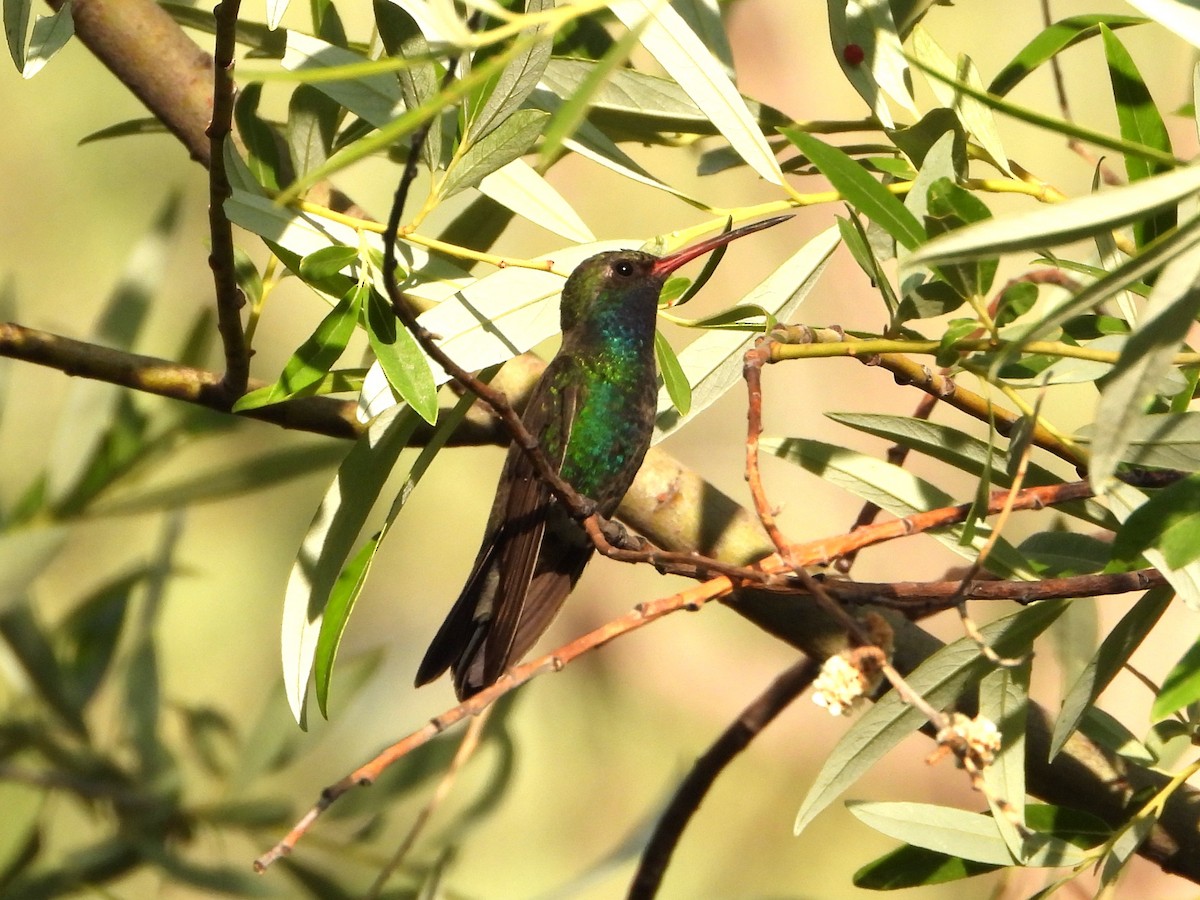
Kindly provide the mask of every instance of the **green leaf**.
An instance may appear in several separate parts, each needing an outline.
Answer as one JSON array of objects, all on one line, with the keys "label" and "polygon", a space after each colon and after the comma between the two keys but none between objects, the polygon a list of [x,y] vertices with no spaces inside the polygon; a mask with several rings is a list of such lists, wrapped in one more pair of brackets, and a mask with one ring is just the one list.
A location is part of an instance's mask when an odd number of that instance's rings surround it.
[{"label": "green leaf", "polygon": [[[1013,858],[1023,859],[1026,852],[1025,838],[1009,817],[1015,816],[1018,822],[1024,823],[1026,790],[1025,766],[1030,674],[1033,662],[1027,656],[1020,665],[1012,667],[1001,666],[984,676],[979,686],[979,713],[994,723],[1001,730],[1002,746],[993,763],[984,769],[983,778],[988,788],[987,799],[995,825]],[[1008,811],[1000,807],[1000,800],[1008,804]]]},{"label": "green leaf", "polygon": [[1172,360],[1200,311],[1200,289],[1196,286],[1200,275],[1200,246],[1195,246],[1169,261],[1154,286],[1144,317],[1126,343],[1119,359],[1102,392],[1096,416],[1093,451],[1089,463],[1089,479],[1098,492],[1103,492],[1114,473],[1149,399],[1153,397],[1162,378],[1172,367]]},{"label": "green leaf", "polygon": [[1113,753],[1121,756],[1138,766],[1152,766],[1159,760],[1145,743],[1137,739],[1130,730],[1112,716],[1097,707],[1093,706],[1086,711],[1078,727],[1080,732],[1090,740]]},{"label": "green leaf", "polygon": [[357,599],[360,594],[383,533],[378,533],[367,540],[338,576],[329,595],[322,618],[313,661],[314,682],[319,710],[324,717],[328,718],[327,702],[333,667],[344,631]]},{"label": "green leaf", "polygon": [[86,135],[77,142],[77,146],[82,146],[91,143],[109,139],[127,136],[159,134],[167,134],[167,128],[160,119],[153,117],[146,117],[127,120],[97,130]]},{"label": "green leaf", "polygon": [[25,67],[26,51],[26,38],[30,13],[32,5],[32,0],[3,0],[3,18],[6,41],[12,59],[18,72],[23,72]]},{"label": "green leaf", "polygon": [[49,16],[37,16],[26,52],[21,75],[26,79],[33,78],[70,39],[74,33],[74,26],[71,4],[65,3]]},{"label": "green leaf", "polygon": [[643,29],[650,20],[646,18],[633,28],[628,30],[610,47],[599,61],[588,68],[587,74],[573,92],[563,98],[546,129],[539,153],[543,167],[553,161],[564,142],[578,131],[584,123],[595,96],[623,65],[640,40]]},{"label": "green leaf", "polygon": [[1087,14],[1065,18],[1047,27],[1021,49],[1013,59],[1002,68],[987,88],[989,93],[999,96],[1003,96],[1041,65],[1050,60],[1068,47],[1097,35],[1102,23],[1112,30],[1145,23],[1145,18],[1120,15]]},{"label": "green leaf", "polygon": [[[876,704],[857,719],[831,752],[809,791],[797,816],[795,827],[796,834],[804,829],[816,815],[852,784],[879,759],[923,724],[925,716],[897,696],[896,691],[888,691]],[[964,637],[939,650],[923,662],[907,679],[909,686],[935,708],[945,708],[955,704],[961,694],[974,686],[994,666],[981,655],[976,639]],[[1002,656],[1012,657],[1026,654],[1034,641],[1061,613],[1067,604],[1062,601],[1043,601],[1016,613],[991,622],[981,628],[983,640]]]},{"label": "green leaf", "polygon": [[[548,64],[552,49],[550,40],[540,38],[545,26],[540,26],[520,32],[526,40],[522,49],[497,73],[494,86],[485,86],[486,100],[473,115],[467,130],[467,139],[475,144],[508,121],[513,116],[537,85]],[[526,0],[525,9],[527,14],[537,13],[554,6],[553,0]]]},{"label": "green leaf", "polygon": [[904,845],[876,859],[857,870],[853,876],[853,884],[859,888],[879,891],[892,890],[945,883],[992,872],[1004,866],[981,863],[908,845]]},{"label": "green leaf", "polygon": [[[1103,39],[1118,120],[1122,137],[1131,142],[1154,148],[1168,154],[1173,151],[1166,127],[1132,58],[1113,32],[1102,23],[1099,27]],[[1177,221],[1174,209],[1167,208],[1152,218],[1133,224],[1137,247],[1141,247],[1175,227]],[[1126,171],[1130,182],[1135,182],[1165,171],[1170,167],[1127,154],[1125,158]]]},{"label": "green leaf", "polygon": [[[395,114],[403,98],[394,73],[380,72],[376,74],[363,74],[353,78],[314,82],[311,86],[335,102],[376,127],[384,126]],[[318,38],[293,30],[287,30],[287,49],[281,64],[286,71],[319,73],[325,69],[367,63],[368,59],[364,55],[338,47]]]},{"label": "green leaf", "polygon": [[[901,45],[901,39],[888,0],[863,0],[852,5],[831,0],[827,5],[830,36],[834,55],[845,77],[865,101],[876,117],[885,127],[892,128],[893,121],[885,99],[885,93],[915,114],[908,81],[908,68]],[[846,53],[850,46],[857,48],[857,58]]]},{"label": "green leaf", "polygon": [[[876,803],[851,802],[846,805],[854,816],[877,831],[919,847],[985,864],[1006,866],[1016,863],[999,832],[995,818],[951,808],[921,803],[883,802]],[[1036,848],[1021,861],[1022,865],[1032,867],[1053,867],[1077,865],[1087,860],[1084,852],[1063,839],[1037,834],[1032,840]]]},{"label": "green leaf", "polygon": [[444,200],[467,188],[476,186],[482,179],[526,153],[540,136],[543,125],[551,117],[541,110],[518,110],[491,130],[482,138],[471,144],[467,151],[453,160],[438,190],[440,197]]},{"label": "green leaf", "polygon": [[839,149],[826,144],[817,138],[795,128],[780,128],[781,132],[816,166],[842,196],[860,215],[864,215],[883,229],[905,248],[913,250],[925,241],[925,233],[916,217],[904,207],[902,201],[892,194],[860,165]]},{"label": "green leaf", "polygon": [[[419,108],[438,92],[441,73],[439,67],[431,60],[429,44],[409,13],[390,0],[374,0],[375,21],[384,47],[389,55],[407,60],[411,64],[397,72],[402,97],[406,110]],[[442,121],[438,116],[429,121],[429,127],[421,154],[432,173],[441,166],[443,143]]]},{"label": "green leaf", "polygon": [[340,109],[338,105],[312,85],[300,84],[289,97],[286,135],[293,171],[299,174],[303,174],[325,162],[332,150]]},{"label": "green leaf", "polygon": [[1188,166],[1129,185],[1039,208],[1029,212],[997,217],[932,240],[901,262],[904,267],[928,266],[1055,246],[1091,237],[1099,231],[1116,228],[1178,203],[1200,190],[1200,165]]},{"label": "green leaf", "polygon": [[[1149,563],[1161,573],[1189,609],[1200,610],[1200,564],[1193,564],[1180,568],[1175,568],[1169,565],[1160,551],[1154,548],[1147,548],[1144,553]],[[1107,504],[1119,522],[1124,522],[1140,507],[1146,502],[1146,495],[1141,491],[1119,481],[1110,488],[1106,497]]]},{"label": "green leaf", "polygon": [[304,256],[300,261],[297,273],[304,281],[317,286],[323,281],[351,266],[358,260],[359,251],[354,247],[335,244],[322,248]]},{"label": "green leaf", "polygon": [[680,15],[670,6],[650,0],[619,0],[610,4],[610,8],[628,29],[637,29],[648,16],[653,17],[645,26],[641,36],[642,45],[687,94],[731,145],[762,178],[781,187],[784,182],[778,163],[746,104],[720,65]]},{"label": "green leaf", "polygon": [[234,107],[234,117],[238,132],[246,149],[248,166],[256,181],[272,194],[280,187],[280,163],[279,148],[274,129],[257,114],[262,90],[261,84],[248,84],[239,91]]},{"label": "green leaf", "polygon": [[[930,79],[930,86],[942,105],[953,110],[964,130],[982,147],[990,161],[1001,171],[1012,175],[993,112],[988,107],[971,96],[962,94],[944,81]],[[967,56],[960,54],[957,63],[943,50],[921,25],[913,29],[912,51],[923,64],[955,81],[961,81],[983,92],[983,84],[974,62]]]},{"label": "green leaf", "polygon": [[[378,550],[430,465],[462,421],[476,399],[468,392],[438,424],[433,434],[412,465],[389,510],[382,529],[365,543],[352,560],[340,572],[331,592],[321,623],[313,660],[314,678],[318,703],[322,715],[327,717],[328,694],[332,678],[332,671],[342,637],[350,615],[365,583]],[[495,368],[483,373],[481,377],[486,383],[494,374]]]},{"label": "green leaf", "polygon": [[1114,563],[1133,564],[1150,546],[1159,549],[1171,568],[1180,568],[1200,558],[1200,475],[1193,474],[1154,493],[1146,503],[1134,511],[1125,521],[1113,542],[1111,554]]},{"label": "green leaf", "polygon": [[1164,719],[1187,706],[1200,700],[1200,640],[1189,648],[1164,679],[1161,690],[1155,700],[1151,712],[1151,720],[1156,721]]},{"label": "green leaf", "polygon": [[[359,161],[390,147],[404,136],[413,132],[431,118],[441,115],[443,110],[452,107],[503,67],[522,47],[519,41],[506,51],[490,58],[450,84],[421,106],[381,123],[366,119],[377,125],[377,130],[342,147],[323,164],[300,176],[277,196],[276,201],[280,205],[289,203],[301,196],[308,188]],[[323,86],[359,83],[358,79],[348,82],[336,81],[319,83]],[[390,88],[398,94],[394,78],[389,80]],[[331,95],[349,108],[354,108],[339,96]]]},{"label": "green leaf", "polygon": [[655,352],[660,373],[666,390],[680,416],[687,416],[691,407],[691,387],[675,353],[673,348],[660,331],[655,329]]},{"label": "green leaf", "polygon": [[1078,726],[1081,719],[1158,621],[1174,596],[1170,588],[1160,587],[1148,591],[1111,630],[1090,663],[1063,700],[1062,708],[1055,722],[1051,743],[1050,757],[1054,759]]},{"label": "green leaf", "polygon": [[64,686],[75,710],[82,714],[103,683],[116,654],[119,635],[124,624],[132,593],[146,581],[150,570],[140,568],[109,581],[92,592],[54,629]]},{"label": "green leaf", "polygon": [[353,545],[401,451],[407,444],[418,423],[418,417],[404,408],[393,408],[375,420],[346,456],[314,517],[302,542],[290,574],[284,601],[282,632],[282,655],[285,692],[294,717],[303,728],[306,724],[305,703],[313,660],[326,603]]},{"label": "green leaf", "polygon": [[280,402],[289,398],[308,395],[325,376],[344,351],[356,327],[363,301],[370,291],[370,286],[361,284],[349,290],[317,327],[315,331],[292,355],[279,378],[274,384],[253,391],[238,399],[232,408],[235,413]]},{"label": "green leaf", "polygon": [[477,186],[482,194],[551,232],[575,242],[592,243],[597,239],[568,201],[541,175],[521,159],[516,159],[483,178]]},{"label": "green leaf", "polygon": [[[692,389],[690,410],[687,416],[680,416],[666,390],[659,393],[653,442],[657,443],[693,419],[742,380],[743,360],[750,338],[736,331],[712,330],[688,345],[678,356],[681,368]],[[781,320],[789,320],[814,287],[838,243],[837,230],[831,227],[811,239],[763,281],[739,300],[739,304],[757,306]]]},{"label": "green leaf", "polygon": [[365,320],[370,345],[390,385],[427,422],[435,425],[438,415],[437,387],[430,367],[420,347],[411,333],[399,323],[390,305],[376,291],[371,291],[367,304]]}]

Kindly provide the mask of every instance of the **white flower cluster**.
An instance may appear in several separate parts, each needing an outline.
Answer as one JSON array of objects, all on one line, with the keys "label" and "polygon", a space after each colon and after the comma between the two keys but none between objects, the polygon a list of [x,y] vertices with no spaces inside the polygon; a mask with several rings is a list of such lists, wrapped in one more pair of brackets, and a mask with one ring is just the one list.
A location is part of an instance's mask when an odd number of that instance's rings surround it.
[{"label": "white flower cluster", "polygon": [[847,715],[862,701],[867,689],[867,678],[842,653],[826,658],[818,677],[814,680],[812,698],[814,703],[827,709],[832,716]]},{"label": "white flower cluster", "polygon": [[949,725],[938,733],[937,738],[939,745],[957,744],[965,747],[967,752],[979,766],[985,767],[993,762],[1001,747],[1001,735],[995,723],[980,715],[973,719],[960,713],[952,713]]}]

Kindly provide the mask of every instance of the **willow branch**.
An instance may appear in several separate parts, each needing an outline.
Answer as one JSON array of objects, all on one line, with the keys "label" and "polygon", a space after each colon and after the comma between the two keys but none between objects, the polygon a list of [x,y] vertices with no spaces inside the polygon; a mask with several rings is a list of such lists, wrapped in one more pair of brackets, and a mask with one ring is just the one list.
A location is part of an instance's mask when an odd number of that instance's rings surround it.
[{"label": "willow branch", "polygon": [[629,900],[647,900],[656,896],[664,874],[683,831],[718,777],[735,757],[810,685],[820,670],[819,663],[809,658],[802,658],[778,676],[767,689],[748,706],[739,715],[696,762],[686,778],[682,781],[658,822],[642,856],[628,894]]},{"label": "willow branch", "polygon": [[237,282],[232,227],[223,205],[232,193],[226,170],[224,148],[230,137],[235,94],[235,87],[232,79],[237,22],[240,0],[222,0],[215,9],[216,31],[212,119],[206,131],[210,141],[209,178],[209,219],[211,246],[208,262],[213,273],[219,332],[223,343],[226,367],[222,386],[231,397],[239,397],[245,392],[249,376],[249,356],[240,313],[246,299]]}]

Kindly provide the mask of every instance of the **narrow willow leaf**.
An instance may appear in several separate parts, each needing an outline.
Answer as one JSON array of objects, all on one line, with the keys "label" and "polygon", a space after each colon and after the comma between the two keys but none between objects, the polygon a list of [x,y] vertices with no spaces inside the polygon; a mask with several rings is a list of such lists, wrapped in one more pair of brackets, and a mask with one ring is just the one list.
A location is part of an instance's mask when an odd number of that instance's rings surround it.
[{"label": "narrow willow leaf", "polygon": [[1099,230],[1116,228],[1175,204],[1200,190],[1200,165],[1185,167],[1129,185],[1027,212],[990,219],[933,240],[902,261],[905,266],[930,265],[1055,246],[1091,237]]},{"label": "narrow willow leaf", "polygon": [[222,500],[264,489],[323,470],[340,462],[347,450],[342,446],[321,443],[275,450],[252,459],[224,465],[185,475],[160,485],[138,485],[130,489],[105,494],[88,509],[92,515],[130,515]]},{"label": "narrow willow leaf", "polygon": [[517,110],[501,123],[490,129],[486,135],[472,143],[467,151],[452,161],[443,182],[439,185],[438,194],[444,200],[465,189],[477,185],[482,179],[526,153],[540,137],[543,126],[550,118],[548,114],[540,110]]},{"label": "narrow willow leaf", "polygon": [[1159,721],[1164,719],[1187,706],[1200,700],[1200,641],[1196,641],[1184,654],[1164,679],[1161,689],[1153,704],[1151,712],[1151,721]]},{"label": "narrow willow leaf", "polygon": [[[411,64],[397,73],[404,104],[407,109],[418,108],[434,96],[439,88],[440,69],[430,58],[430,46],[413,18],[396,4],[383,0],[375,0],[374,8],[379,35],[388,54],[408,60]],[[422,155],[431,172],[436,170],[441,166],[443,145],[442,122],[438,116],[429,121],[429,130],[422,148]]]},{"label": "narrow willow leaf", "polygon": [[693,320],[684,319],[661,311],[659,316],[673,324],[688,328],[709,329],[726,329],[761,334],[773,328],[777,321],[776,317],[761,307],[754,304],[739,304],[711,315]]},{"label": "narrow willow leaf", "polygon": [[946,883],[992,872],[1001,867],[972,861],[908,845],[904,845],[868,863],[857,870],[852,877],[853,884],[859,888],[878,891],[899,889]]},{"label": "narrow willow leaf", "polygon": [[731,145],[759,175],[773,184],[782,186],[784,182],[777,160],[743,100],[718,62],[677,12],[669,6],[650,0],[615,0],[609,8],[631,30],[649,16],[653,17],[642,33],[641,43],[707,116]]},{"label": "narrow willow leaf", "polygon": [[37,16],[26,52],[22,74],[25,79],[31,78],[43,69],[49,61],[70,39],[74,33],[74,26],[71,3],[64,3],[51,16]]},{"label": "narrow willow leaf", "polygon": [[319,249],[302,257],[297,272],[301,279],[310,283],[318,283],[327,279],[331,276],[348,269],[359,259],[359,253],[356,247],[333,244]]},{"label": "narrow willow leaf", "polygon": [[314,685],[319,709],[322,716],[328,718],[328,699],[333,667],[345,628],[348,624],[350,615],[363,587],[382,535],[378,533],[369,538],[339,574],[330,593],[324,611],[314,654],[313,667]]},{"label": "narrow willow leaf", "polygon": [[[1104,25],[1100,25],[1121,135],[1128,141],[1157,149],[1169,154],[1173,151],[1166,127],[1132,58],[1115,34]],[[1174,210],[1168,207],[1152,218],[1133,224],[1136,243],[1140,247],[1175,227],[1176,217]],[[1168,170],[1168,166],[1153,163],[1142,158],[1125,155],[1126,172],[1131,183]]]},{"label": "narrow willow leaf", "polygon": [[3,19],[5,35],[10,54],[18,72],[23,72],[25,66],[28,24],[33,0],[3,0]]},{"label": "narrow willow leaf", "polygon": [[[679,362],[692,391],[692,404],[687,416],[679,416],[665,390],[659,393],[653,442],[657,443],[686,424],[742,380],[743,356],[751,341],[746,335],[733,331],[713,331],[706,333],[679,353]],[[816,284],[839,241],[837,227],[830,227],[810,240],[763,281],[739,300],[739,305],[758,306],[781,321],[788,321]]]},{"label": "narrow willow leaf", "polygon": [[[170,245],[179,220],[180,196],[173,193],[161,206],[150,229],[138,240],[128,258],[121,276],[91,332],[91,342],[125,351],[131,349],[144,323],[151,304],[168,271]],[[102,382],[80,379],[72,385],[57,425],[48,460],[48,491],[51,500],[61,500],[70,494],[90,467],[113,423],[115,411],[122,398],[122,389]]]},{"label": "narrow willow leaf", "polygon": [[1077,727],[1085,712],[1089,709],[1161,617],[1174,595],[1170,588],[1160,587],[1148,591],[1110,631],[1103,641],[1098,651],[1062,702],[1062,707],[1055,723],[1051,741],[1050,758],[1056,757]]},{"label": "narrow willow leaf", "polygon": [[[1031,659],[1026,658],[1016,667],[999,667],[981,679],[979,691],[979,714],[995,724],[1001,732],[1002,746],[993,763],[984,769],[983,777],[988,789],[986,795],[996,829],[1002,837],[1010,854],[1018,860],[1024,860],[1027,848],[1025,837],[1011,819],[1024,824],[1026,787],[1025,762]],[[1008,808],[1002,808],[1001,802],[1006,803]]]},{"label": "narrow willow leaf", "polygon": [[[964,128],[987,153],[993,163],[1002,171],[1011,175],[1007,157],[1000,139],[994,113],[989,108],[972,97],[957,92],[950,84],[930,78],[930,87],[943,106],[954,110]],[[975,64],[967,57],[961,56],[957,64],[932,37],[924,27],[918,25],[913,31],[913,53],[926,66],[956,81],[963,81],[982,91],[983,85]]]},{"label": "narrow willow leaf", "polygon": [[130,119],[102,128],[90,133],[79,139],[77,146],[83,146],[87,144],[120,137],[141,135],[162,134],[167,132],[166,126],[159,119],[152,117]]},{"label": "narrow willow leaf", "polygon": [[[900,699],[895,691],[890,691],[855,721],[830,754],[804,800],[795,822],[795,832],[799,833],[827,806],[876,762],[923,724],[924,718],[920,712]],[[946,708],[954,704],[962,692],[971,688],[994,667],[981,654],[974,638],[963,637],[941,649],[924,661],[907,679],[909,686],[935,708]],[[1018,656],[1028,652],[1033,642],[1061,613],[1065,606],[1063,601],[1045,601],[987,624],[980,629],[985,642],[1003,656]]]},{"label": "narrow willow leaf", "polygon": [[[361,241],[373,250],[382,253],[383,245],[381,236],[374,233],[359,233],[351,226],[316,215],[278,206],[267,198],[236,190],[225,204],[225,212],[232,222],[258,235],[279,248],[301,258],[335,244],[357,247]],[[465,270],[415,245],[399,242],[396,247],[397,262],[404,276],[401,286],[402,290],[424,300],[439,302],[463,286],[474,281]]]},{"label": "narrow willow leaf", "polygon": [[916,110],[907,85],[908,68],[890,5],[886,0],[861,0],[852,4],[839,0],[827,0],[827,11],[833,52],[846,79],[862,97],[884,127],[891,128],[894,124],[884,93],[892,97],[905,109],[916,115]]},{"label": "narrow willow leaf", "polygon": [[289,4],[290,0],[267,0],[267,23],[269,28],[273,30],[278,27]]},{"label": "narrow willow leaf", "polygon": [[[381,531],[369,539],[339,575],[329,598],[322,621],[314,656],[314,680],[320,712],[327,717],[328,694],[337,652],[352,610],[366,580],[379,548],[430,465],[463,419],[476,399],[469,393],[459,399],[458,403],[437,425],[436,429],[412,465],[391,506]],[[486,383],[494,373],[494,369],[482,376]]]},{"label": "narrow willow leaf", "polygon": [[431,370],[422,350],[411,333],[398,321],[392,308],[377,292],[371,291],[367,304],[365,320],[370,345],[390,385],[427,422],[435,425],[438,415],[437,390]]},{"label": "narrow willow leaf", "polygon": [[[392,119],[402,102],[402,95],[394,73],[387,72],[350,79],[317,82],[310,86],[371,124],[380,127]],[[337,47],[321,39],[290,29],[287,33],[287,49],[281,64],[285,70],[299,72],[310,71],[367,62],[367,57],[355,52]]]},{"label": "narrow willow leaf", "polygon": [[[355,163],[390,147],[404,136],[413,132],[431,118],[441,115],[443,110],[453,107],[502,68],[521,49],[522,45],[519,41],[507,50],[487,60],[462,77],[454,81],[425,103],[377,126],[377,130],[358,139],[338,150],[323,164],[312,169],[283,190],[276,199],[279,204],[291,203],[310,187]],[[324,84],[340,84],[343,82],[320,82]],[[393,79],[393,88],[399,93]]]},{"label": "narrow willow leaf", "polygon": [[[875,830],[916,846],[978,862],[996,865],[1011,865],[1015,862],[999,832],[994,818],[952,808],[919,803],[876,803],[852,802],[847,805],[851,813]],[[1056,867],[1078,865],[1086,861],[1087,857],[1083,851],[1063,839],[1042,835],[1035,835],[1037,848],[1022,861],[1023,865],[1033,867]]]},{"label": "narrow willow leaf", "polygon": [[496,202],[553,233],[575,242],[588,243],[597,241],[595,236],[566,199],[544,178],[523,160],[517,159],[487,176],[477,185],[479,191]]},{"label": "narrow willow leaf", "polygon": [[[671,79],[636,69],[622,68],[613,70],[591,99],[592,116],[618,132],[656,140],[664,133],[712,135],[720,133],[686,91]],[[554,58],[542,77],[542,86],[562,101],[567,101],[582,89],[596,63],[586,60]],[[769,129],[790,123],[791,119],[777,110],[742,96],[742,101],[760,128]]]},{"label": "narrow willow leaf", "polygon": [[842,151],[798,129],[782,127],[781,132],[816,166],[842,196],[860,215],[864,215],[894,238],[898,243],[911,251],[925,241],[925,233],[918,220],[904,205],[902,201],[892,194],[860,165]]},{"label": "narrow willow leaf", "polygon": [[[525,45],[497,75],[495,85],[481,107],[475,112],[467,129],[467,138],[473,145],[504,124],[514,115],[538,84],[551,56],[551,41],[537,38],[544,29],[540,26],[520,33],[527,39]],[[526,0],[525,9],[527,14],[537,13],[554,6],[554,0]]]},{"label": "narrow willow leaf", "polygon": [[691,388],[673,348],[660,331],[656,329],[654,345],[658,366],[665,388],[675,408],[681,417],[689,413],[691,406]]},{"label": "narrow willow leaf", "polygon": [[1200,311],[1200,248],[1195,246],[1173,259],[1163,270],[1151,293],[1145,316],[1127,342],[1102,393],[1096,413],[1093,452],[1089,462],[1089,480],[1098,493],[1104,491],[1127,447],[1148,400],[1153,397],[1162,377],[1172,366],[1172,360]]},{"label": "narrow willow leaf", "polygon": [[[899,517],[956,504],[954,497],[900,467],[868,455],[814,440],[789,438],[784,440],[763,439],[761,448],[798,465],[827,481]],[[1001,538],[996,540],[986,560],[986,568],[1002,577],[1033,577],[1031,568],[1011,544]],[[933,537],[966,559],[975,559],[987,536],[980,532],[964,547],[964,526],[952,526],[929,533]]]},{"label": "narrow willow leaf", "polygon": [[1118,29],[1147,22],[1145,18],[1120,15],[1086,14],[1066,18],[1050,25],[1024,46],[1010,62],[1004,66],[988,86],[987,92],[999,96],[1004,96],[1037,68],[1050,60],[1069,47],[1097,35],[1102,23],[1110,29]]},{"label": "narrow willow leaf", "polygon": [[1125,521],[1113,542],[1111,552],[1113,561],[1134,564],[1147,548],[1153,547],[1159,550],[1171,568],[1180,568],[1200,558],[1200,475],[1193,474],[1154,493],[1146,503],[1132,512]]},{"label": "narrow willow leaf", "polygon": [[50,525],[46,526],[22,528],[0,532],[0,613],[22,598],[32,582],[55,557],[65,543],[70,529],[63,525]]},{"label": "narrow willow leaf", "polygon": [[[1180,568],[1171,567],[1158,549],[1147,548],[1144,554],[1149,563],[1161,573],[1190,610],[1200,610],[1200,564],[1193,564]],[[1113,485],[1105,496],[1105,500],[1115,516],[1121,522],[1127,521],[1132,514],[1147,501],[1146,495],[1141,491],[1123,483],[1118,483]]]},{"label": "narrow willow leaf", "polygon": [[1157,756],[1127,728],[1112,716],[1097,707],[1093,706],[1086,711],[1078,727],[1079,732],[1099,746],[1119,755],[1140,766],[1154,765],[1158,760]]},{"label": "narrow willow leaf", "polygon": [[624,65],[632,51],[640,41],[642,30],[650,20],[646,18],[622,35],[595,65],[591,67],[575,92],[560,101],[546,130],[539,154],[543,167],[553,161],[564,142],[578,131],[584,122],[596,94],[611,77],[613,72]]},{"label": "narrow willow leaf", "polygon": [[238,133],[246,150],[248,166],[256,181],[270,192],[278,191],[279,183],[280,162],[279,149],[273,129],[257,113],[262,90],[261,84],[249,84],[239,91],[234,108],[234,117]]},{"label": "narrow willow leaf", "polygon": [[233,406],[234,413],[258,408],[291,398],[310,394],[341,356],[355,330],[365,297],[370,291],[369,285],[358,285],[347,292],[318,325],[313,334],[292,354],[277,382],[242,396]]},{"label": "narrow willow leaf", "polygon": [[722,66],[729,77],[734,78],[734,69],[732,52],[718,0],[679,0],[672,5],[713,56]]},{"label": "narrow willow leaf", "polygon": [[302,174],[324,163],[332,149],[340,107],[333,101],[313,86],[301,84],[294,90],[289,100],[286,133],[293,171]]},{"label": "narrow willow leaf", "polygon": [[420,419],[407,408],[397,407],[386,412],[373,422],[343,460],[318,509],[302,542],[290,574],[284,600],[281,646],[285,693],[294,718],[302,727],[306,727],[306,701],[310,676],[326,603],[362,526],[402,450],[407,444]]}]

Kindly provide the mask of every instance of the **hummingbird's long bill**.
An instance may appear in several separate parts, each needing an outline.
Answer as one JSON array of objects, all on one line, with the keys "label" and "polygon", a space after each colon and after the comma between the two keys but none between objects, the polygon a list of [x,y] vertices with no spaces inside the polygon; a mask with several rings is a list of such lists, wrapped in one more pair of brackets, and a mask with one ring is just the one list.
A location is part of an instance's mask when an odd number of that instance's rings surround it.
[{"label": "hummingbird's long bill", "polygon": [[665,277],[688,262],[736,239],[772,227],[794,217],[789,214],[775,217],[746,225],[706,240],[700,243],[683,248],[676,252],[659,258],[653,269],[654,274]]}]

